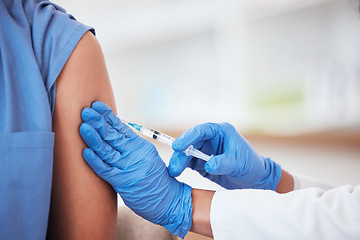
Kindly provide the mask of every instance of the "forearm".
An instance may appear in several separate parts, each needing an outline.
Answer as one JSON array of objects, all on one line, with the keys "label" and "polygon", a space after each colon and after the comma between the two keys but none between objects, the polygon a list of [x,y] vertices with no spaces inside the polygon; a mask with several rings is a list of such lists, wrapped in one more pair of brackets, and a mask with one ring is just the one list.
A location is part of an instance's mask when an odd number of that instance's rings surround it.
[{"label": "forearm", "polygon": [[281,179],[280,180],[276,189],[276,192],[279,193],[285,193],[293,191],[294,187],[294,180],[291,174],[282,169]]},{"label": "forearm", "polygon": [[193,207],[192,216],[192,225],[189,231],[199,234],[210,237],[213,237],[210,221],[210,214],[211,202],[214,195],[215,191],[196,189],[192,189],[192,203]]}]

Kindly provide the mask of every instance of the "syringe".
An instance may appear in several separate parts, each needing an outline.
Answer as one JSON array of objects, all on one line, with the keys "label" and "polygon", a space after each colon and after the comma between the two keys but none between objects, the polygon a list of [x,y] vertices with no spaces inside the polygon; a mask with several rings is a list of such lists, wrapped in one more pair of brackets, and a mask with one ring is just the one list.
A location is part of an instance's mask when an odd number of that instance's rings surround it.
[{"label": "syringe", "polygon": [[[137,130],[142,134],[150,138],[154,139],[158,141],[166,144],[170,146],[172,146],[172,144],[175,139],[172,137],[158,131],[154,129],[136,124],[134,123],[128,123],[125,121],[127,124],[131,126]],[[194,148],[191,144],[184,152],[187,156],[191,156],[190,155],[203,160],[207,161],[213,156],[209,156]]]}]

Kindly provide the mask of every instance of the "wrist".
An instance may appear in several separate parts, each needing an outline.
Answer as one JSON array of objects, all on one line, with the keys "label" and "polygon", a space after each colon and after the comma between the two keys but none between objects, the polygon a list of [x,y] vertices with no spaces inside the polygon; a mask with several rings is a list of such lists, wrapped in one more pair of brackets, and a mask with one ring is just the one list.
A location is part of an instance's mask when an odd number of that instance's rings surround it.
[{"label": "wrist", "polygon": [[252,188],[259,189],[271,190],[275,191],[276,190],[279,183],[282,175],[282,171],[281,166],[269,158],[260,156],[264,162],[262,168],[258,170],[257,180],[253,182],[255,183],[254,184]]},{"label": "wrist", "polygon": [[[173,193],[175,193],[171,201],[167,201],[170,203],[168,210],[166,214],[167,215],[166,219],[165,224],[160,224],[169,230],[173,234],[178,236],[184,238],[190,229],[192,225],[192,214],[193,210],[192,199],[192,188],[186,184],[181,182],[177,182],[180,187]],[[172,180],[177,181],[176,178]]]}]

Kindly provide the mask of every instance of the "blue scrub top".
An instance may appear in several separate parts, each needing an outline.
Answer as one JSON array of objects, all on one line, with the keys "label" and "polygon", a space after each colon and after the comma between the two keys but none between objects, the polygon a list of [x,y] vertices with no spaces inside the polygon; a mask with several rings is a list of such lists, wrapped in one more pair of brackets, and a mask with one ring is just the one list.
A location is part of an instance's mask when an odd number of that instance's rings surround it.
[{"label": "blue scrub top", "polygon": [[0,239],[45,239],[46,235],[50,200],[53,158],[54,136],[52,132],[52,116],[55,104],[55,82],[64,65],[81,37],[89,30],[94,30],[76,21],[74,17],[66,13],[64,9],[48,1],[32,0],[0,0],[0,7]]}]

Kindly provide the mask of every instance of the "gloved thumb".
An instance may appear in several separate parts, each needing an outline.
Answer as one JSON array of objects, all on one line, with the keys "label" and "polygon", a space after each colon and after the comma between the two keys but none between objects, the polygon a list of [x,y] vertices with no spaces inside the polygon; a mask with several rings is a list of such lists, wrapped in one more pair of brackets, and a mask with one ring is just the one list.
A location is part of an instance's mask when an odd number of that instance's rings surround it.
[{"label": "gloved thumb", "polygon": [[182,152],[174,152],[169,162],[169,164],[168,168],[170,176],[175,177],[179,176],[185,169],[188,165],[191,160],[191,155],[190,157],[186,156],[186,154]]},{"label": "gloved thumb", "polygon": [[222,153],[224,154],[214,156],[209,159],[210,160],[205,163],[204,167],[206,171],[207,172],[212,175],[220,175],[229,174],[233,172],[234,171],[234,167],[229,161],[228,157],[226,153]]}]

